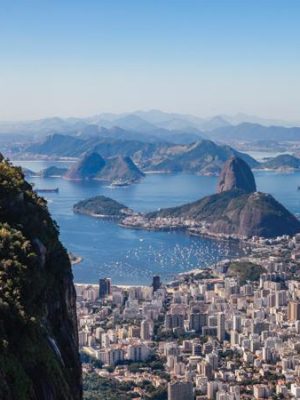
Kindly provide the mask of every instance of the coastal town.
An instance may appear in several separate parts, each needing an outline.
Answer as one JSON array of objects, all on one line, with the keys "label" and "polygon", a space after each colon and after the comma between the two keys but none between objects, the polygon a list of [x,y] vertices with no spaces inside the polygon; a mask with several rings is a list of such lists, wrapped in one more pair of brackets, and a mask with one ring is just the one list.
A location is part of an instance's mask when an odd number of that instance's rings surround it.
[{"label": "coastal town", "polygon": [[205,221],[195,221],[195,219],[183,217],[163,217],[159,216],[150,218],[142,214],[135,213],[125,217],[120,223],[121,226],[125,228],[143,229],[146,230],[163,231],[182,230],[192,235],[206,236],[219,239],[246,239],[246,237],[241,237],[237,235],[232,234],[228,235],[224,233],[215,233],[210,230],[210,224]]},{"label": "coastal town", "polygon": [[263,399],[300,399],[300,234],[293,236],[284,236],[272,239],[254,237],[248,240],[251,251],[246,256],[233,260],[224,260],[206,269],[198,269],[176,276],[172,282],[162,283],[157,275],[148,286],[116,286],[109,278],[103,277],[99,280],[99,285],[76,284],[80,350],[83,362],[84,376],[96,376],[107,385],[126,387],[126,396],[119,399],[218,400]]}]

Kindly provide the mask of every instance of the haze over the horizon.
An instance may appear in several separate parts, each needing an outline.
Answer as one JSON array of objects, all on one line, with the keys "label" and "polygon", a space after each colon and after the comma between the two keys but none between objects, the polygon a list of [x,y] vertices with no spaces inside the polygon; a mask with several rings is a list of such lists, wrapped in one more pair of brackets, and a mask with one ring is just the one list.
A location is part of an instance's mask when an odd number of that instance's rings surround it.
[{"label": "haze over the horizon", "polygon": [[59,2],[31,0],[25,1],[18,0],[13,2],[1,1],[0,30],[0,120],[25,120],[56,116],[64,117],[71,116],[81,117],[106,112],[118,113],[138,109],[159,109],[169,112],[188,113],[204,117],[220,114],[235,114],[239,112],[270,118],[299,121],[300,87],[300,2],[295,0],[283,1],[229,1],[165,0],[160,2],[131,0],[89,1],[64,0]]}]

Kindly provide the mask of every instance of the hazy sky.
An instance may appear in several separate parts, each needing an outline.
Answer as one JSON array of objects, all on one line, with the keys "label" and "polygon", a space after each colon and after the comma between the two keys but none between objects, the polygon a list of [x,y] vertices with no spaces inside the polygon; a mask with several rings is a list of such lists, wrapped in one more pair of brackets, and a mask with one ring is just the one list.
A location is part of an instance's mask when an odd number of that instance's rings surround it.
[{"label": "hazy sky", "polygon": [[85,116],[103,112],[121,112],[139,109],[160,109],[167,111],[191,113],[202,116],[225,113],[230,114],[241,112],[267,117],[300,120],[300,0],[235,0],[204,1],[198,0],[80,0],[35,0],[0,0],[0,120],[28,119],[49,116]]}]

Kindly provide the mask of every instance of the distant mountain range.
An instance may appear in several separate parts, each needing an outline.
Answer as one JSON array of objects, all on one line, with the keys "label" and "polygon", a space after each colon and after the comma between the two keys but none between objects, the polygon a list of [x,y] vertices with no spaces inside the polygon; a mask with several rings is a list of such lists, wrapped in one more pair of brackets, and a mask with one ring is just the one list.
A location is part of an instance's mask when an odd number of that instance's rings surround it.
[{"label": "distant mountain range", "polygon": [[90,151],[98,153],[105,158],[116,157],[114,156],[129,157],[143,170],[173,173],[181,172],[205,175],[218,175],[225,161],[230,157],[235,155],[243,159],[252,167],[258,166],[258,162],[248,155],[237,151],[230,146],[217,144],[209,140],[200,140],[193,144],[177,145],[162,142],[158,143],[147,143],[137,141],[93,138],[83,139],[60,135],[55,135],[47,138],[45,142],[28,147],[27,151],[36,154],[41,154],[51,156],[78,157],[85,153]]},{"label": "distant mountain range", "polygon": [[191,115],[175,113],[168,113],[157,110],[139,111],[130,113],[116,114],[109,114],[105,113],[86,118],[47,118],[33,121],[17,122],[0,122],[0,136],[7,134],[30,137],[35,139],[55,133],[68,134],[78,137],[109,137],[117,139],[129,139],[149,142],[164,141],[176,143],[191,143],[202,138],[219,140],[225,142],[236,140],[252,141],[257,140],[279,140],[288,141],[300,139],[300,122],[293,124],[284,121],[270,120],[239,114],[232,116],[221,115],[208,118],[202,118]]},{"label": "distant mountain range", "polygon": [[153,163],[147,168],[151,170],[169,173],[181,172],[205,175],[218,175],[227,159],[233,156],[238,156],[247,162],[252,167],[256,167],[259,163],[248,155],[237,151],[231,147],[226,145],[219,145],[209,140],[203,140],[193,144],[184,146],[179,150],[177,145],[176,151],[169,152],[161,162],[157,163]]},{"label": "distant mountain range", "polygon": [[260,164],[259,168],[263,169],[278,170],[299,170],[300,168],[300,159],[292,155],[286,154],[282,154],[275,157]]},{"label": "distant mountain range", "polygon": [[243,123],[236,126],[225,126],[215,129],[210,133],[210,137],[215,140],[217,140],[228,143],[235,141],[238,142],[249,141],[251,142],[263,140],[274,141],[300,141],[300,128],[296,127],[268,126],[268,127],[257,124],[247,123]]}]

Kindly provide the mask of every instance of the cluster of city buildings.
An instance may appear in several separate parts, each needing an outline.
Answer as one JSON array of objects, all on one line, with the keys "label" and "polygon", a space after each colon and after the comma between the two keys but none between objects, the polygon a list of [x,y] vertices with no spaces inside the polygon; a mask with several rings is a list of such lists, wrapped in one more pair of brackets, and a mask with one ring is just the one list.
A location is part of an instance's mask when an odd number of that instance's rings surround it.
[{"label": "cluster of city buildings", "polygon": [[[272,240],[253,238],[254,248],[249,256],[234,261],[258,265],[264,268],[258,279],[243,280],[240,275],[229,273],[230,260],[224,261],[207,270],[196,270],[181,275],[172,282],[162,285],[158,276],[153,278],[152,286],[121,287],[112,285],[110,279],[100,279],[99,285],[76,285],[77,294],[80,348],[83,352],[99,362],[102,367],[97,369],[98,374],[123,381],[137,383],[147,378],[155,387],[166,386],[169,400],[200,400],[281,399],[300,399],[300,264],[300,235],[292,238],[283,237]],[[150,369],[153,360],[160,361],[165,374],[158,374]],[[138,372],[131,372],[128,368],[133,362],[141,366]],[[141,393],[141,399],[148,398]]]}]

